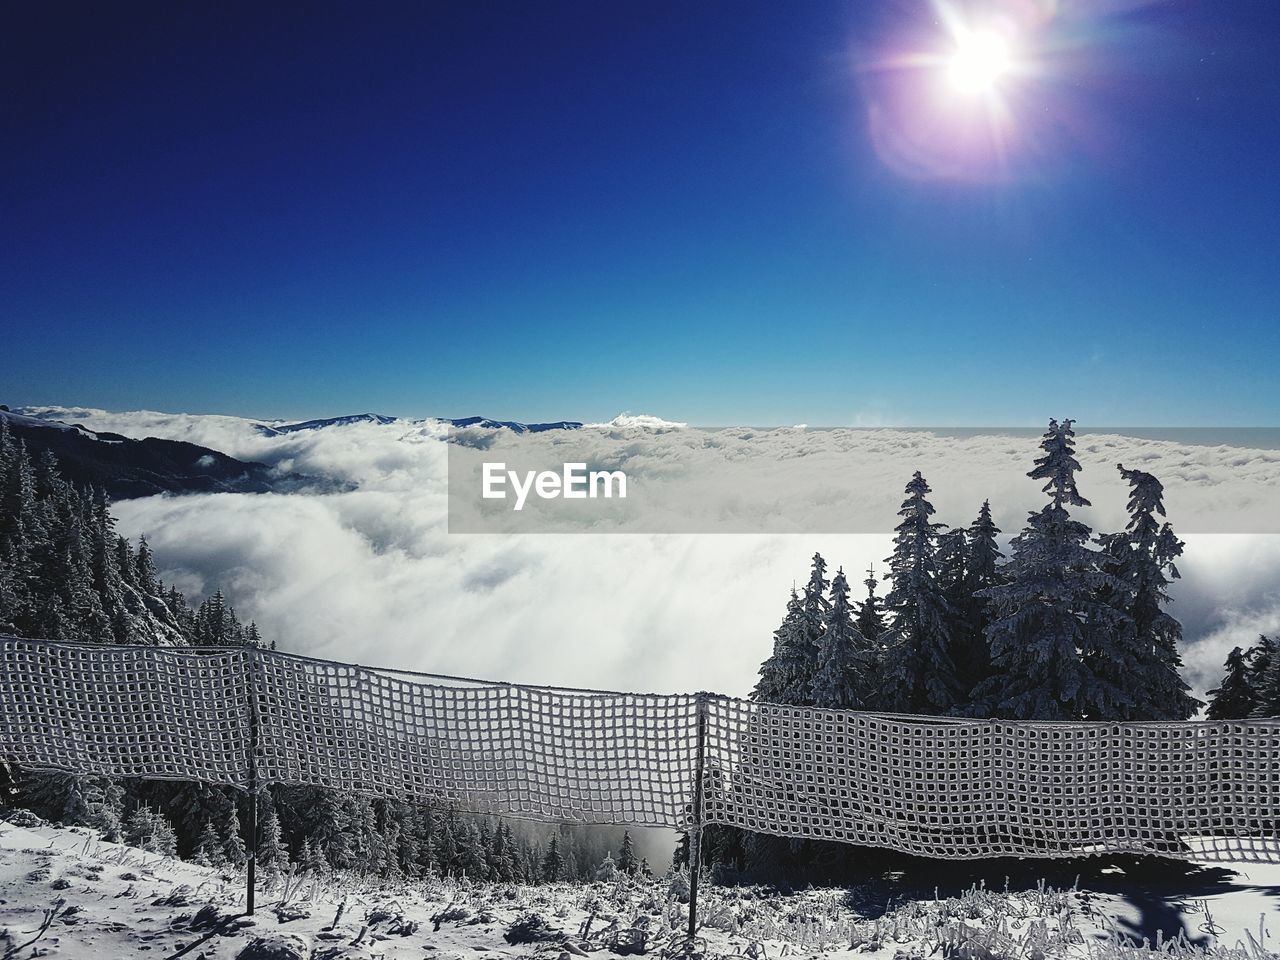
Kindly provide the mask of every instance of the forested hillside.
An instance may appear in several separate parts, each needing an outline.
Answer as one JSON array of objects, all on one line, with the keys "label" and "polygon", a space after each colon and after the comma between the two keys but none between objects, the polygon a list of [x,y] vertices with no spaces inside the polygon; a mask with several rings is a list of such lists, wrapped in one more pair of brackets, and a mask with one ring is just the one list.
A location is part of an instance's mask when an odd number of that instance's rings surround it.
[{"label": "forested hillside", "polygon": [[218,591],[193,610],[182,593],[161,581],[150,549],[143,537],[136,546],[117,534],[106,493],[91,487],[77,487],[62,477],[56,457],[46,450],[33,460],[24,442],[14,439],[5,421],[0,420],[0,633],[45,639],[133,644],[186,645],[262,644],[255,624],[243,625]]}]

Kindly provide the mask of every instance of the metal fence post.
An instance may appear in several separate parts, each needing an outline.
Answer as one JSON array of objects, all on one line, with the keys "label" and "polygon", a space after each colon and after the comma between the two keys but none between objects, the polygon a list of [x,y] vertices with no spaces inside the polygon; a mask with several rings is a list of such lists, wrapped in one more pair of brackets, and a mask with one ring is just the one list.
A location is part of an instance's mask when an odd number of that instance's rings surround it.
[{"label": "metal fence post", "polygon": [[686,954],[691,955],[694,951],[697,922],[697,908],[700,874],[701,844],[708,702],[708,694],[700,691],[696,696],[697,736],[696,745],[694,797],[689,834],[690,895]]},{"label": "metal fence post", "polygon": [[247,783],[249,798],[248,823],[249,843],[247,866],[246,895],[246,915],[255,913],[256,857],[258,842],[258,780],[257,761],[259,725],[257,688],[257,661],[259,654],[257,647],[251,647],[247,650],[249,718],[247,762]]}]

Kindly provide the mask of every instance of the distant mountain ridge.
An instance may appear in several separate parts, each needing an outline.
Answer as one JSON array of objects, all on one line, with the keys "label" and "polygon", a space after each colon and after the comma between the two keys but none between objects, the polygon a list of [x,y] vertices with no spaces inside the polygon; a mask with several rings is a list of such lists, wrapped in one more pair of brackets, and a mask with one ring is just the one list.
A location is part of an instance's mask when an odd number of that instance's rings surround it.
[{"label": "distant mountain ridge", "polygon": [[[370,413],[362,413],[329,418],[314,419],[290,424],[255,424],[256,429],[265,434],[271,436],[363,423],[381,425],[421,423],[425,421]],[[490,429],[507,429],[517,433],[536,433],[554,430],[570,430],[582,428],[583,423],[574,421],[559,421],[543,423],[526,423],[514,421],[500,421],[480,416],[461,418],[425,418],[460,428],[475,427]]]},{"label": "distant mountain ridge", "polygon": [[81,425],[31,417],[0,409],[0,422],[4,423],[15,440],[22,440],[34,459],[47,450],[57,457],[61,474],[75,485],[91,485],[104,490],[114,501],[163,493],[226,492],[264,492],[271,489],[270,469],[266,464],[239,460],[219,451],[188,442],[155,438],[133,439],[114,433],[93,431]]},{"label": "distant mountain ridge", "polygon": [[277,425],[255,424],[256,429],[267,435],[280,435],[358,423],[373,423],[381,425],[388,425],[401,421],[397,417],[368,413],[363,413],[329,418],[314,419],[290,424]]},{"label": "distant mountain ridge", "polygon": [[443,419],[453,427],[467,427],[476,426],[493,429],[504,428],[517,433],[536,433],[554,430],[573,430],[582,428],[584,423],[575,421],[561,421],[542,423],[532,423],[528,424],[514,421],[497,421],[482,417],[475,416],[457,419]]}]

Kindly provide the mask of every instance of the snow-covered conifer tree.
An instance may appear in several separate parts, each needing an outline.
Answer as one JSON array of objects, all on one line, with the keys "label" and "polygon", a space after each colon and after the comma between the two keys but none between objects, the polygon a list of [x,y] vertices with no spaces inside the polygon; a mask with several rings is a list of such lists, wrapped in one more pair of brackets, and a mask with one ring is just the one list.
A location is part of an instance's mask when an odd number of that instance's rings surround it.
[{"label": "snow-covered conifer tree", "polygon": [[636,872],[638,865],[635,855],[633,842],[629,831],[624,831],[617,861],[618,869],[628,874],[632,874]]},{"label": "snow-covered conifer tree", "polygon": [[802,602],[793,586],[782,623],[774,633],[773,653],[761,664],[760,677],[751,697],[760,702],[795,704],[807,702],[809,680],[814,660],[808,648],[810,644]]},{"label": "snow-covered conifer tree", "polygon": [[299,852],[299,865],[305,871],[315,874],[323,875],[329,872],[330,865],[323,855],[312,843],[310,837],[305,837]]},{"label": "snow-covered conifer tree", "polygon": [[129,815],[124,822],[123,831],[124,842],[130,846],[141,847],[146,840],[151,834],[153,826],[153,814],[149,807],[139,804]]},{"label": "snow-covered conifer tree", "polygon": [[438,838],[436,846],[436,854],[439,872],[443,876],[456,875],[461,869],[461,862],[457,832],[456,812],[451,808],[442,813],[439,821]]},{"label": "snow-covered conifer tree", "polygon": [[224,867],[227,863],[222,839],[213,823],[209,821],[204,827],[196,840],[193,853],[193,861],[199,865],[220,868]]},{"label": "snow-covered conifer tree", "polygon": [[31,771],[21,778],[20,794],[25,804],[49,820],[70,826],[87,825],[92,821],[92,785],[90,779],[80,774],[52,771]]},{"label": "snow-covered conifer tree", "polygon": [[147,596],[156,596],[159,592],[159,584],[154,563],[154,556],[144,534],[141,538],[134,562],[134,578],[139,589]]},{"label": "snow-covered conifer tree", "polygon": [[93,788],[89,795],[89,810],[88,825],[97,829],[104,840],[111,842],[120,842],[122,833],[122,816],[125,791],[114,777],[100,777],[93,780]]},{"label": "snow-covered conifer tree", "polygon": [[141,845],[144,850],[168,857],[175,857],[177,853],[177,837],[173,826],[162,813],[157,812],[153,815],[151,834]]},{"label": "snow-covered conifer tree", "polygon": [[1089,547],[1090,528],[1070,516],[1069,507],[1089,505],[1077,488],[1075,476],[1081,468],[1074,456],[1072,420],[1051,421],[1041,443],[1043,453],[1027,476],[1045,481],[1043,490],[1051,496],[1048,505],[1030,514],[1027,527],[1012,542],[1012,558],[1002,571],[1009,581],[987,591],[993,602],[993,621],[988,628],[993,674],[974,694],[980,710],[988,715],[1018,719],[1064,720],[1113,716],[1127,701],[1122,691],[1102,684],[1086,666],[1081,652],[1095,646],[1094,631],[1112,632],[1122,616],[1097,598],[1100,589],[1114,580],[1101,571],[1097,553]]},{"label": "snow-covered conifer tree", "polygon": [[989,678],[990,672],[990,651],[985,631],[991,620],[991,602],[988,591],[1004,581],[999,565],[1003,556],[998,544],[999,528],[994,524],[989,501],[984,500],[977,516],[966,531],[966,554],[965,575],[957,629],[953,647],[960,687],[966,701],[970,701],[974,690]]},{"label": "snow-covered conifer tree", "polygon": [[867,589],[866,599],[859,605],[855,622],[860,632],[873,648],[878,648],[879,641],[886,629],[885,619],[880,605],[880,599],[876,594],[876,587],[879,582],[874,575],[873,566],[867,570],[868,576],[863,582]]},{"label": "snow-covered conifer tree", "polygon": [[176,856],[176,835],[172,826],[164,816],[144,805],[140,805],[131,813],[124,826],[124,841],[128,844],[147,851],[167,856]]},{"label": "snow-covered conifer tree", "polygon": [[348,804],[344,803],[341,795],[332,789],[319,789],[315,795],[315,801],[308,815],[310,829],[307,836],[316,854],[324,859],[331,868],[346,869],[355,865],[355,847]]},{"label": "snow-covered conifer tree", "polygon": [[1280,648],[1280,644],[1268,637],[1261,636],[1250,672],[1252,686],[1258,700],[1250,716],[1261,718],[1280,717]]},{"label": "snow-covered conifer tree", "polygon": [[1225,675],[1221,684],[1209,692],[1209,700],[1205,717],[1210,720],[1234,720],[1249,718],[1259,706],[1259,698],[1250,681],[1248,666],[1244,652],[1238,645],[1228,655],[1225,662]]},{"label": "snow-covered conifer tree", "polygon": [[1119,582],[1103,586],[1101,594],[1119,613],[1113,629],[1092,631],[1093,644],[1085,653],[1085,663],[1106,687],[1124,690],[1126,697],[1111,714],[1098,719],[1139,720],[1186,720],[1202,705],[1191,694],[1180,673],[1181,661],[1177,646],[1181,638],[1181,624],[1164,609],[1170,601],[1167,585],[1179,576],[1175,561],[1184,548],[1167,522],[1162,523],[1155,518],[1165,516],[1162,484],[1151,474],[1118,466],[1121,476],[1130,484],[1129,519],[1125,532],[1101,536],[1098,541],[1103,549],[1103,570]]},{"label": "snow-covered conifer tree", "polygon": [[241,834],[241,825],[236,803],[234,799],[227,806],[223,819],[219,825],[219,832],[222,838],[224,854],[228,863],[237,868],[244,866],[247,860],[247,851],[245,842]]},{"label": "snow-covered conifer tree", "polygon": [[864,707],[868,696],[867,671],[871,658],[870,646],[855,625],[847,580],[841,568],[832,581],[830,599],[818,653],[817,671],[813,676],[809,703],[822,707],[840,709],[855,709]]},{"label": "snow-covered conifer tree", "polygon": [[943,525],[932,521],[934,508],[927,498],[930,488],[918,470],[904,488],[907,495],[898,514],[902,519],[895,529],[894,552],[888,559],[893,585],[884,603],[894,618],[884,636],[884,664],[881,677],[882,694],[890,699],[883,707],[909,712],[939,714],[953,710],[961,697],[951,650],[952,642],[950,621],[953,614],[940,586],[936,555],[938,532]]},{"label": "snow-covered conifer tree", "polygon": [[548,843],[545,854],[541,862],[541,877],[544,882],[553,882],[561,878],[564,868],[564,861],[561,855],[557,836],[553,834]]},{"label": "snow-covered conifer tree", "polygon": [[829,582],[825,576],[826,562],[820,554],[814,553],[810,577],[801,596],[804,637],[804,642],[797,645],[798,652],[807,658],[807,664],[798,664],[793,674],[795,685],[783,693],[785,703],[800,705],[810,704],[812,681],[818,666],[818,654],[827,617],[828,605],[827,593]]},{"label": "snow-covered conifer tree", "polygon": [[289,866],[288,851],[284,843],[281,826],[274,802],[270,794],[266,793],[260,799],[259,840],[256,852],[257,865],[268,874],[284,872]]}]

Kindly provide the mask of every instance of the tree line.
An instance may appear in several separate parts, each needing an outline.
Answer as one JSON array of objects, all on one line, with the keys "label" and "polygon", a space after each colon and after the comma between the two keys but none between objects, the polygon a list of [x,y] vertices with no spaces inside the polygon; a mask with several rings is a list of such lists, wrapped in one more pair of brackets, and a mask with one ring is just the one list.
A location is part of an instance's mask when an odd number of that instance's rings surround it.
[{"label": "tree line", "polygon": [[[378,799],[323,788],[275,785],[264,790],[258,799],[259,829],[256,851],[258,868],[269,876],[297,869],[322,875],[346,871],[386,878],[454,876],[490,881],[536,883],[608,878],[621,873],[648,875],[649,863],[637,855],[631,834],[620,828],[592,829],[580,824],[527,824],[463,813],[458,808]],[[248,798],[234,790],[197,783],[172,783],[59,773],[42,773],[22,778],[19,797],[22,806],[52,821],[95,828],[104,839],[222,869],[239,869],[246,864],[251,840],[245,828]]]},{"label": "tree line", "polygon": [[826,560],[816,553],[804,588],[792,592],[770,656],[762,665],[753,698],[767,702],[881,712],[1042,720],[1178,720],[1190,718],[1200,706],[1180,672],[1181,623],[1168,612],[1168,589],[1184,546],[1165,519],[1162,484],[1149,473],[1116,465],[1129,487],[1126,529],[1097,535],[1070,511],[1091,504],[1078,489],[1073,420],[1050,421],[1029,477],[1044,481],[1045,505],[1029,514],[1025,528],[1010,541],[1008,558],[1002,553],[988,500],[968,526],[952,528],[935,520],[929,484],[918,471],[907,484],[888,562],[891,589],[880,599],[873,574],[865,580],[866,598],[855,600],[843,568],[828,580]]}]

